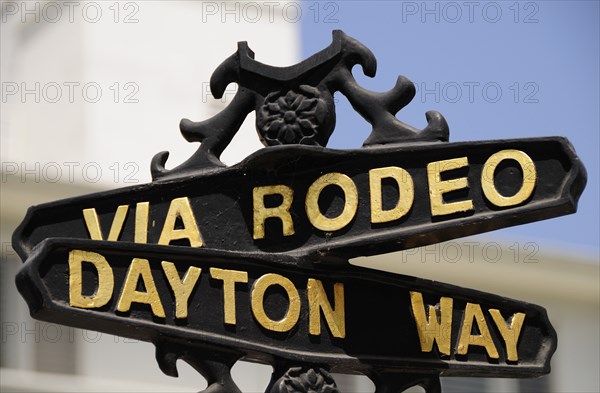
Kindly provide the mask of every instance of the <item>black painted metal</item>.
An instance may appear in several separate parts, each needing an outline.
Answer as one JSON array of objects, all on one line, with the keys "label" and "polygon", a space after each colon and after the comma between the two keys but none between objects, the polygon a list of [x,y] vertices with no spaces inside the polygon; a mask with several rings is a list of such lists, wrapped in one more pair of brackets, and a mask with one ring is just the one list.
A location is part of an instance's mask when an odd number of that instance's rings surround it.
[{"label": "black painted metal", "polygon": [[372,125],[372,131],[364,146],[412,141],[447,141],[449,132],[448,125],[442,115],[434,111],[427,112],[428,127],[421,131],[398,120],[394,115],[412,100],[416,91],[413,83],[401,75],[392,89],[384,93],[371,92],[359,86],[352,76],[352,67],[357,64],[362,65],[365,75],[373,77],[376,71],[376,59],[368,48],[339,30],[333,31],[333,41],[330,46],[300,63],[289,67],[272,67],[254,60],[254,53],[245,42],[238,43],[238,51],[222,63],[214,72],[210,82],[211,92],[215,98],[221,98],[228,84],[234,81],[240,87],[233,100],[223,111],[212,118],[201,122],[193,122],[186,119],[181,121],[180,128],[185,139],[191,142],[202,142],[198,151],[183,164],[170,172],[164,168],[169,152],[161,152],[154,157],[151,168],[153,179],[179,177],[196,172],[200,169],[225,165],[218,159],[240,127],[248,113],[256,109],[256,126],[261,140],[265,145],[298,144],[325,146],[335,126],[335,112],[333,95],[337,90],[346,96],[356,111]]},{"label": "black painted metal", "polygon": [[[503,376],[508,377],[539,376],[550,371],[550,358],[556,347],[556,335],[543,308],[498,296],[423,279],[375,271],[349,265],[333,266],[318,264],[306,268],[249,257],[244,258],[214,250],[127,243],[54,238],[45,240],[35,249],[17,278],[18,287],[28,303],[35,318],[152,342],[157,346],[157,358],[162,370],[169,375],[176,375],[175,362],[179,357],[191,364],[205,375],[210,383],[233,383],[221,372],[231,367],[240,358],[272,364],[280,371],[282,365],[319,365],[335,372],[363,373],[373,378],[377,386],[395,386],[410,379],[406,373],[428,376]],[[436,351],[425,353],[420,350],[416,326],[412,316],[408,291],[420,291],[428,304],[436,304],[442,296],[453,297],[454,303],[451,337],[452,347],[456,346],[466,302],[479,303],[484,310],[495,308],[507,316],[516,310],[527,313],[519,347],[522,353],[518,362],[508,361],[502,351],[499,360],[489,359],[483,348],[476,348],[466,356],[454,354],[440,357]],[[114,272],[115,288],[121,288],[132,258],[148,258],[157,288],[165,308],[166,318],[155,318],[147,305],[137,304],[126,314],[116,310],[116,293],[108,305],[98,310],[77,309],[68,305],[68,252],[73,249],[96,252],[106,257]],[[302,303],[300,321],[290,332],[279,333],[266,330],[256,323],[251,312],[249,293],[255,280],[266,273],[280,274],[291,279],[299,292]],[[346,339],[337,339],[324,326],[321,336],[309,336],[306,288],[307,278],[320,279],[328,292],[336,281],[343,283],[346,295]],[[190,301],[190,316],[183,320],[175,320],[172,296],[160,265],[162,260],[173,262],[182,276],[189,266],[200,267],[204,272]],[[249,272],[248,284],[238,286],[236,292],[237,323],[234,327],[223,323],[223,289],[208,273],[211,267]],[[276,292],[264,301],[273,318],[284,316],[288,306]],[[94,279],[88,279],[84,292],[93,292]],[[501,338],[496,331],[494,338],[497,348],[502,348]],[[488,315],[489,326],[494,325]]]},{"label": "black painted metal", "polygon": [[[118,205],[130,205],[131,211],[139,201],[150,201],[150,216],[157,224],[148,229],[148,242],[157,244],[170,201],[181,196],[189,197],[207,248],[239,252],[241,256],[254,255],[271,260],[300,263],[307,258],[324,262],[345,262],[348,258],[406,249],[571,213],[576,210],[576,204],[585,184],[586,172],[566,138],[549,137],[531,139],[402,145],[389,145],[356,150],[338,151],[311,146],[279,146],[260,150],[239,164],[207,173],[201,172],[184,178],[158,181],[146,184],[39,205],[31,209],[22,224],[15,232],[14,247],[24,260],[36,244],[49,237],[90,238],[81,216],[82,209],[92,207],[97,209],[101,226],[107,234]],[[538,181],[544,187],[537,187],[529,201],[514,207],[506,208],[495,207],[485,200],[480,188],[483,162],[493,153],[502,149],[519,149],[527,153],[536,163]],[[312,227],[305,212],[304,197],[310,184],[325,172],[340,172],[348,175],[357,185],[360,201],[356,217],[348,227],[338,233],[325,233]],[[409,216],[387,224],[371,224],[370,217],[368,171],[374,167],[398,166],[408,170],[415,182],[415,201]],[[465,214],[432,218],[429,203],[429,190],[426,174],[428,162],[467,155],[470,163],[467,173],[470,186],[467,195],[448,196],[447,201],[472,199],[476,210]],[[253,240],[252,201],[252,187],[284,183],[294,189],[295,197],[291,209],[297,234],[282,237],[279,220],[267,220],[266,237],[261,240]],[[516,164],[507,166],[502,173],[503,181],[498,186],[504,192],[521,183],[522,174]],[[135,217],[132,210],[128,215],[120,240],[133,241]],[[391,185],[383,191],[392,200],[397,200],[397,192]],[[334,195],[330,209],[338,209],[342,201]]]},{"label": "black painted metal", "polygon": [[[448,125],[438,112],[427,112],[428,127],[421,131],[402,123],[394,115],[413,99],[415,86],[402,76],[388,93],[374,93],[359,86],[352,76],[351,67],[360,63],[366,76],[375,76],[376,59],[361,43],[335,30],[332,45],[295,66],[280,68],[258,63],[245,41],[238,44],[238,51],[219,66],[211,78],[211,92],[218,99],[231,81],[240,86],[234,99],[223,112],[201,123],[183,119],[179,128],[189,142],[202,142],[197,152],[174,170],[165,169],[168,152],[158,153],[151,162],[152,183],[32,207],[13,236],[13,246],[25,263],[16,281],[35,318],[154,342],[158,364],[164,373],[177,377],[176,360],[186,360],[208,380],[208,392],[240,392],[229,372],[238,359],[270,364],[275,368],[267,392],[339,392],[330,372],[362,373],[374,380],[378,393],[397,392],[418,384],[430,393],[440,391],[439,376],[483,376],[532,377],[548,373],[557,338],[543,307],[437,282],[354,267],[347,263],[348,258],[410,248],[468,235],[572,213],[586,184],[586,171],[567,139],[556,137],[528,139],[448,143]],[[499,310],[504,316],[519,311],[527,314],[519,344],[519,361],[508,361],[497,329],[492,334],[500,359],[490,359],[482,347],[475,347],[466,355],[456,355],[456,343],[467,302]],[[487,201],[481,190],[482,167],[490,155],[506,148],[524,151],[535,163],[538,185],[529,199],[516,206],[499,208]],[[334,233],[320,231],[310,224],[303,200],[309,186],[323,173],[340,172],[350,177],[358,190],[359,203],[356,215],[348,227]],[[302,312],[298,322],[290,332],[278,333],[263,328],[252,315],[249,297],[254,282],[265,273],[277,273],[290,279],[299,292]],[[108,304],[95,310],[70,307],[68,254],[74,249],[100,253],[109,261],[115,280],[115,292]],[[414,205],[406,216],[391,223],[373,224],[370,219],[368,170],[390,166],[403,167],[414,180]],[[459,194],[448,194],[446,202],[471,199],[475,209],[466,213],[432,218],[429,202],[427,163],[466,156],[470,165],[460,171],[471,186]],[[443,295],[454,299],[451,330],[452,354],[422,351],[408,292],[421,292],[427,304],[435,305]],[[345,284],[346,337],[337,339],[323,324],[321,335],[308,334],[307,279],[321,279],[331,302],[333,282]],[[280,184],[294,188],[294,200],[290,209],[296,234],[283,237],[279,220],[266,220],[266,238],[254,240],[252,187]],[[147,305],[135,303],[126,314],[116,310],[117,298],[132,258],[148,258],[167,318],[156,318]],[[340,91],[373,128],[362,149],[339,151],[324,148],[335,127],[335,106],[331,95]],[[193,248],[185,241],[167,245],[156,245],[171,199],[187,196],[204,240],[203,248]],[[174,262],[181,277],[190,265],[200,267],[204,271],[189,301],[190,315],[184,319],[174,318],[174,299],[160,266],[161,261]],[[249,113],[255,110],[258,136],[266,146],[236,166],[225,167],[219,158]],[[237,324],[223,323],[223,291],[208,274],[211,266],[248,272],[249,282],[236,290]],[[114,242],[90,240],[81,209],[96,208],[101,229],[107,234],[119,205],[130,206],[120,237]],[[148,228],[148,244],[134,244],[135,212],[137,202],[149,202],[152,226]],[[496,173],[498,192],[510,194],[525,176],[517,165],[509,162]],[[284,314],[287,306],[279,293],[270,293],[264,301],[273,317]],[[325,188],[323,211],[339,211],[344,198]],[[398,199],[397,189],[385,186],[382,196],[393,201]],[[84,289],[93,293],[94,279],[85,272]],[[488,313],[485,321],[493,327]]]}]

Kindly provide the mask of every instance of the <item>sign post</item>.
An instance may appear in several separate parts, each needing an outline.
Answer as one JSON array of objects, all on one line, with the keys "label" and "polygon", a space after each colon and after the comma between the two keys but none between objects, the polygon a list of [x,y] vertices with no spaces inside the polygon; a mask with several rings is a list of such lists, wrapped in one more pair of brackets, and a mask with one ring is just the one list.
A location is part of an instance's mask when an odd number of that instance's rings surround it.
[{"label": "sign post", "polygon": [[[167,152],[158,153],[151,162],[152,183],[33,206],[13,236],[13,246],[25,263],[16,280],[34,318],[152,342],[161,371],[177,377],[176,360],[186,360],[207,379],[210,392],[237,392],[229,370],[239,359],[270,364],[275,368],[267,392],[338,392],[331,372],[367,374],[380,392],[398,392],[417,384],[429,392],[440,392],[439,376],[535,377],[549,373],[551,357],[557,346],[556,334],[543,307],[490,294],[423,279],[350,266],[349,258],[407,249],[510,226],[573,213],[586,182],[586,171],[567,139],[558,137],[450,143],[448,126],[440,113],[427,111],[428,126],[421,131],[399,121],[395,114],[413,99],[415,86],[403,76],[389,92],[375,93],[358,86],[350,70],[359,63],[367,76],[375,76],[376,59],[366,47],[340,31],[333,31],[333,44],[297,65],[281,68],[258,63],[246,42],[216,69],[211,80],[211,92],[218,99],[232,81],[240,86],[234,99],[220,114],[199,123],[183,119],[179,128],[189,142],[201,142],[198,151],[178,168],[166,170]],[[325,147],[335,127],[334,92],[341,92],[373,128],[362,149],[334,150]],[[256,130],[265,147],[235,166],[226,167],[219,158],[249,113],[256,111]]]}]

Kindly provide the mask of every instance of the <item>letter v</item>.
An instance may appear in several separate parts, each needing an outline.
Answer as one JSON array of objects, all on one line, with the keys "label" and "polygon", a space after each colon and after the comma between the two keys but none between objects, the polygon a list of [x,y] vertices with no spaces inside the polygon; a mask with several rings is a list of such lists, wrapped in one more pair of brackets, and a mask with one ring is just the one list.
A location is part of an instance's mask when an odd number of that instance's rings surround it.
[{"label": "letter v", "polygon": [[[90,208],[86,209],[83,209],[84,220],[90,236],[90,239],[95,240],[104,240],[100,226],[98,216],[95,208]],[[121,233],[128,209],[128,205],[120,205],[117,209],[111,225],[110,231],[107,240],[112,241],[117,241]]]}]

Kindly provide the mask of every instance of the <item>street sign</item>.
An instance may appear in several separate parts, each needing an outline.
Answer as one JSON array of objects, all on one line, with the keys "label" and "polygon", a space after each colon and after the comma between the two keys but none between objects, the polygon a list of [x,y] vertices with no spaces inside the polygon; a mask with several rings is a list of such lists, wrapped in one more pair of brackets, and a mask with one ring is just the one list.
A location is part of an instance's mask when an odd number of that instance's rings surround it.
[{"label": "street sign", "polygon": [[293,362],[327,364],[335,370],[370,370],[378,367],[427,373],[436,372],[452,376],[496,375],[517,376],[541,375],[549,371],[549,357],[556,347],[556,335],[541,307],[480,292],[426,280],[351,266],[318,266],[308,269],[200,248],[191,250],[183,248],[115,242],[63,239],[48,239],[43,242],[19,275],[19,289],[33,308],[33,317],[151,342],[159,337],[222,346],[232,351],[240,351],[260,359],[274,356]]},{"label": "street sign", "polygon": [[[259,64],[246,43],[239,43],[238,51],[217,68],[210,82],[213,95],[218,99],[231,81],[240,85],[236,96],[223,112],[203,122],[182,121],[180,127],[186,140],[201,143],[197,152],[178,168],[165,169],[168,153],[158,153],[151,162],[152,183],[33,206],[13,236],[13,246],[25,263],[16,281],[35,318],[152,342],[156,345],[158,365],[168,375],[176,375],[175,360],[184,358],[207,378],[210,391],[238,392],[229,370],[240,359],[272,364],[275,371],[266,392],[337,391],[331,372],[361,373],[370,377],[381,391],[398,391],[418,384],[430,392],[440,391],[439,376],[535,377],[550,372],[550,359],[556,347],[556,335],[543,307],[438,282],[351,266],[349,258],[407,249],[501,228],[573,213],[586,182],[586,170],[566,138],[554,137],[450,143],[448,126],[440,113],[427,111],[428,126],[422,131],[405,124],[394,115],[414,98],[414,85],[402,76],[389,92],[375,93],[358,86],[350,69],[359,63],[367,76],[375,76],[376,59],[366,47],[340,31],[334,31],[332,45],[295,66],[280,68]],[[324,147],[335,127],[334,92],[342,92],[373,128],[362,149],[334,150]],[[256,111],[256,130],[266,147],[228,168],[218,159],[248,114]]]},{"label": "street sign", "polygon": [[[160,180],[147,184],[45,204],[32,208],[15,236],[17,253],[26,259],[33,247],[49,236],[200,247],[258,255],[265,259],[298,262],[306,258],[343,261],[349,258],[411,248],[574,212],[585,180],[585,172],[568,141],[564,138],[554,137],[482,142],[438,143],[421,143],[408,146],[389,145],[346,151],[339,151],[307,146],[284,146],[260,150],[238,165],[176,180]],[[182,219],[182,229],[174,230],[175,218]]]}]

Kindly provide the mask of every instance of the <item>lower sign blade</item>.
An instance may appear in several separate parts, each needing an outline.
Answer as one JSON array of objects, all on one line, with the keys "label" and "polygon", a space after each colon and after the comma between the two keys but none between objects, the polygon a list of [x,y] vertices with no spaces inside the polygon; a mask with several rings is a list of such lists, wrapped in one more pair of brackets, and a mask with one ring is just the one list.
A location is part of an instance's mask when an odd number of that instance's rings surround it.
[{"label": "lower sign blade", "polygon": [[319,265],[310,270],[224,252],[119,242],[106,242],[71,239],[48,239],[35,249],[17,277],[17,284],[34,318],[156,343],[170,340],[190,346],[206,346],[218,350],[239,352],[246,359],[260,361],[276,358],[291,361],[330,365],[332,371],[368,372],[384,368],[393,372],[435,373],[445,376],[478,376],[531,377],[549,373],[550,359],[556,347],[556,335],[543,308],[532,304],[437,282],[345,265],[336,267]]}]

